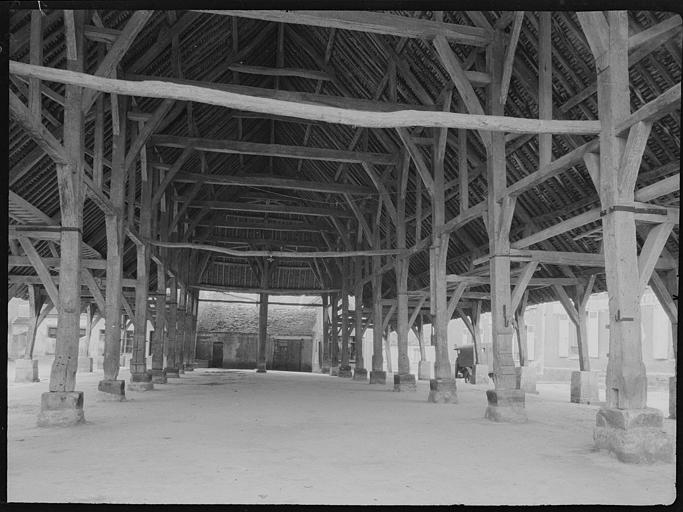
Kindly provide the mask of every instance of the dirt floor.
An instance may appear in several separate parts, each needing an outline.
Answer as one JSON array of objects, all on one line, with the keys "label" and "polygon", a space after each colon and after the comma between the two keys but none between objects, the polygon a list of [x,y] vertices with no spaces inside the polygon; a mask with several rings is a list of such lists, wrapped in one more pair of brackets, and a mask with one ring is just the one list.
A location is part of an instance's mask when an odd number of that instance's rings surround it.
[{"label": "dirt floor", "polygon": [[[78,375],[77,389],[85,393],[85,425],[67,428],[37,428],[40,394],[48,389],[49,366],[41,365],[42,383],[15,385],[13,368],[8,368],[8,501],[35,502],[317,504],[670,504],[675,498],[675,464],[625,465],[606,453],[592,451],[592,431],[598,406],[570,404],[568,383],[539,383],[539,395],[527,395],[528,424],[497,424],[484,419],[486,386],[474,386],[458,381],[459,405],[428,404],[428,382],[419,382],[417,393],[392,393],[390,386],[376,386],[324,375],[268,371],[265,375],[249,370],[199,369],[145,393],[130,393],[128,402],[96,402],[96,388],[102,372]],[[667,392],[649,391],[649,405],[667,410]],[[675,421],[665,419],[665,429],[675,433]],[[122,369],[120,378],[129,378],[128,371]]]}]

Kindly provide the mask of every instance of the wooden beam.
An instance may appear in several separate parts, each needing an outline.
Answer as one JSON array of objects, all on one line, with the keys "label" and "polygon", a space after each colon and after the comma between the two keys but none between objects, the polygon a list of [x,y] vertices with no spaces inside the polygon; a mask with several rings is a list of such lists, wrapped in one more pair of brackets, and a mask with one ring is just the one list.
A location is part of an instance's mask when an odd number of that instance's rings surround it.
[{"label": "wooden beam", "polygon": [[[23,256],[9,255],[7,258],[8,269],[12,267],[22,267],[33,266],[33,264],[27,256]],[[106,269],[106,260],[100,259],[81,259],[82,267],[90,269]],[[59,268],[60,264],[60,258],[56,257],[41,257],[42,262],[48,267]],[[31,238],[30,234],[26,233],[23,235],[17,235],[17,238]]]},{"label": "wooden beam", "polygon": [[[31,10],[30,33],[30,53],[29,60],[31,64],[38,65],[43,65],[43,43],[42,16],[40,11],[36,10]],[[41,85],[40,81],[36,79],[30,79],[28,97],[29,110],[35,120],[39,122],[42,118]]]},{"label": "wooden beam", "polygon": [[676,192],[680,190],[680,175],[678,173],[635,191],[634,197],[636,201],[646,202],[668,194]]},{"label": "wooden beam", "polygon": [[[295,206],[268,204],[258,204],[235,202],[211,201],[195,201],[189,205],[195,208],[207,207],[214,210],[225,210],[251,212],[277,213],[327,217],[328,216],[333,216],[345,218],[349,218],[354,215],[350,212],[336,208],[326,208],[299,206]],[[187,199],[181,196],[177,198],[179,202],[183,202]]]},{"label": "wooden beam", "polygon": [[434,193],[434,182],[429,168],[425,161],[423,156],[416,144],[415,144],[406,128],[397,128],[397,132],[411,159],[412,159],[424,185],[431,198]]},{"label": "wooden beam", "polygon": [[176,99],[257,112],[268,113],[368,128],[390,128],[416,126],[426,126],[445,128],[457,128],[518,133],[597,134],[600,129],[600,121],[554,121],[508,117],[500,115],[493,116],[417,110],[416,106],[407,111],[373,112],[279,100],[229,92],[223,90],[180,84],[172,80],[140,82],[99,77],[79,72],[30,65],[11,60],[9,66],[10,73],[73,85],[117,94]]},{"label": "wooden beam", "polygon": [[524,16],[524,11],[516,11],[515,14],[512,32],[507,46],[503,68],[503,74],[501,82],[500,103],[505,106],[507,98],[510,80],[512,73],[512,69],[514,61],[516,49]]},{"label": "wooden beam", "polygon": [[652,123],[664,116],[681,108],[681,83],[679,82],[667,90],[655,99],[644,105],[621,122],[615,126],[616,135],[620,135],[624,133],[634,125],[640,122]]},{"label": "wooden beam", "polygon": [[[82,268],[81,273],[81,278],[93,295],[98,307],[99,311],[104,317],[106,310],[105,300],[98,285],[90,271],[86,268]],[[106,261],[104,261],[105,267],[106,269]]]},{"label": "wooden beam", "polygon": [[598,207],[561,222],[516,241],[511,243],[511,247],[517,249],[522,249],[531,246],[540,242],[567,232],[590,223],[598,221],[601,217],[601,208]]},{"label": "wooden beam", "polygon": [[308,11],[302,10],[292,11],[226,10],[220,11],[200,10],[204,13],[253,18],[262,20],[359,31],[421,39],[430,39],[440,36],[460,44],[479,46],[486,46],[491,39],[491,31],[476,27],[439,22],[389,14],[366,11]]},{"label": "wooden beam", "polygon": [[631,126],[626,144],[621,158],[619,187],[624,194],[630,194],[634,189],[640,168],[643,154],[651,131],[652,123],[648,122],[639,122]]},{"label": "wooden beam", "polygon": [[211,251],[238,257],[262,257],[285,258],[331,258],[357,256],[379,256],[400,255],[408,252],[404,250],[390,249],[357,250],[347,251],[317,251],[297,252],[275,251],[251,250],[246,251],[236,250],[211,245],[179,242],[166,242],[150,240],[150,244],[155,246],[171,248],[182,248]]},{"label": "wooden beam", "polygon": [[535,271],[538,265],[538,261],[533,260],[526,264],[512,292],[510,306],[512,311],[517,311],[521,302],[527,287],[530,282]]},{"label": "wooden beam", "polygon": [[340,292],[340,288],[314,289],[280,288],[269,288],[251,287],[253,288],[239,287],[221,286],[199,283],[198,284],[189,286],[189,288],[194,289],[210,291],[217,291],[237,293],[250,293],[255,294],[266,293],[270,295],[319,295],[322,293],[336,293]]},{"label": "wooden beam", "polygon": [[[484,111],[478,98],[458,59],[450,47],[449,43],[445,38],[437,36],[432,42],[440,58],[442,63],[458,91],[469,113],[484,116]],[[490,135],[488,131],[482,130],[478,130],[485,147],[490,147]]]},{"label": "wooden beam", "polygon": [[398,162],[396,156],[390,154],[348,151],[324,148],[313,148],[307,147],[224,140],[217,140],[166,135],[153,135],[150,142],[156,146],[182,148],[192,147],[197,150],[222,153],[247,154],[288,158],[335,161],[340,162],[356,163],[369,162],[386,165],[394,165]]},{"label": "wooden beam", "polygon": [[[110,49],[102,62],[100,62],[95,72],[95,76],[106,77],[112,76],[121,60],[132,44],[138,34],[155,11],[147,10],[139,10],[133,12],[117,40],[112,45]],[[82,103],[82,112],[88,113],[98,94],[96,90],[86,89],[83,94]]]},{"label": "wooden beam", "polygon": [[292,76],[317,80],[330,81],[335,79],[326,72],[314,70],[295,68],[286,68],[284,67],[278,68],[240,64],[235,63],[230,65],[227,69],[242,73],[277,77],[284,76],[288,77]]},{"label": "wooden beam", "polygon": [[468,223],[487,213],[488,206],[486,201],[482,201],[476,205],[471,207],[445,223],[441,229],[439,230],[440,234],[450,233],[459,229]]},{"label": "wooden beam", "polygon": [[[553,112],[552,75],[552,12],[539,12],[538,47],[538,91],[539,119],[551,119]],[[539,134],[539,168],[549,165],[552,160],[552,136],[548,134]]]},{"label": "wooden beam", "polygon": [[166,189],[173,180],[183,165],[191,155],[195,148],[191,146],[186,146],[181,154],[167,173],[157,189],[154,193],[152,200],[152,204],[155,206],[160,202]]},{"label": "wooden beam", "polygon": [[[447,317],[450,321],[456,308],[465,291],[469,284],[465,282],[460,282],[456,287],[451,296],[448,302],[447,309]],[[426,297],[423,297],[422,303]]]},{"label": "wooden beam", "polygon": [[13,92],[8,90],[10,115],[45,152],[55,163],[64,164],[68,161],[67,155],[63,145],[43,126],[40,120],[35,118],[29,110]]},{"label": "wooden beam", "polygon": [[597,61],[603,54],[606,53],[609,47],[609,27],[604,15],[601,11],[592,11],[590,12],[577,12],[576,14],[587,40],[594,57]]},{"label": "wooden beam", "polygon": [[331,182],[300,180],[265,175],[241,175],[205,174],[180,172],[175,175],[173,181],[181,183],[196,183],[201,182],[207,185],[214,185],[251,187],[274,188],[308,191],[326,193],[365,195],[377,195],[376,191],[371,188],[360,185]]},{"label": "wooden beam", "polygon": [[24,237],[20,237],[19,241],[26,255],[36,271],[40,279],[40,281],[45,288],[50,298],[57,309],[61,311],[61,304],[59,300],[59,291],[47,267],[43,261],[30,240]]},{"label": "wooden beam", "polygon": [[650,280],[652,274],[668,238],[671,233],[674,226],[673,223],[663,223],[657,225],[650,230],[638,257],[639,283],[638,293],[641,295]]},{"label": "wooden beam", "polygon": [[136,138],[131,143],[124,162],[124,171],[129,172],[140,152],[152,134],[158,127],[161,122],[171,109],[176,101],[168,99],[163,101],[155,111],[151,117],[140,130]]}]

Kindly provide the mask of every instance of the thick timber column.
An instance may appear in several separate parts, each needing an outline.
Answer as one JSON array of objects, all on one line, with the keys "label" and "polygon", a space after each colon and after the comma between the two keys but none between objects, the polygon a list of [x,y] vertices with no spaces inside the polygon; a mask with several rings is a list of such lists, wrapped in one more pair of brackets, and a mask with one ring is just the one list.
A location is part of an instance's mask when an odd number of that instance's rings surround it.
[{"label": "thick timber column", "polygon": [[[673,441],[662,431],[663,414],[657,409],[647,407],[647,379],[642,357],[640,300],[641,296],[640,275],[634,212],[628,207],[634,199],[635,178],[629,179],[628,167],[641,160],[642,150],[635,153],[629,132],[619,134],[616,127],[630,115],[628,59],[628,15],[626,11],[608,11],[607,17],[600,11],[577,14],[596,59],[599,115],[601,124],[599,166],[599,192],[602,210],[603,244],[606,278],[609,300],[609,355],[606,376],[606,406],[598,411],[594,433],[595,447],[613,452],[622,462],[650,462],[656,460],[673,460]],[[638,140],[638,130],[649,130],[643,123],[637,123],[631,129]],[[621,158],[628,153],[628,160],[624,163]],[[636,175],[639,165],[633,170]]]},{"label": "thick timber column", "polygon": [[[48,392],[41,394],[41,410],[38,417],[38,426],[73,425],[84,421],[83,404],[83,392],[75,391],[80,327],[81,302],[80,298],[81,286],[81,250],[83,220],[82,213],[85,194],[83,184],[83,116],[81,108],[82,90],[79,86],[66,85],[65,90],[63,141],[68,161],[67,165],[57,164],[57,178],[60,198],[61,220],[58,323],[54,361],[52,365]],[[64,18],[74,22],[64,24],[67,43],[67,70],[83,72],[84,44],[83,32],[85,11],[64,11]]]},{"label": "thick timber column", "polygon": [[80,373],[93,373],[93,359],[90,355],[90,345],[92,329],[95,322],[99,320],[99,316],[95,321],[95,305],[92,303],[88,303],[85,308],[86,320],[85,336],[79,342],[79,350],[77,371]]},{"label": "thick timber column", "polygon": [[194,291],[190,290],[188,294],[185,317],[186,324],[185,331],[185,342],[184,340],[185,353],[184,358],[185,362],[184,367],[185,371],[194,371],[194,356],[193,352],[194,334],[195,309],[196,303]]},{"label": "thick timber column", "polygon": [[176,340],[175,365],[180,375],[184,374],[184,342],[185,320],[187,297],[187,288],[184,279],[185,274],[184,270],[188,255],[184,255],[185,251],[179,251],[179,256],[177,261],[179,298],[178,300],[176,318]]},{"label": "thick timber column", "polygon": [[[29,303],[29,326],[25,350],[24,357],[15,361],[15,382],[40,382],[39,376],[38,361],[33,359],[33,354],[37,329],[49,310],[53,308],[50,300],[46,299],[46,295],[41,294],[41,290],[39,285],[28,285]],[[44,314],[41,310],[46,301],[47,303]]]},{"label": "thick timber column", "polygon": [[339,376],[339,338],[338,333],[339,317],[338,313],[339,299],[339,294],[333,293],[331,296],[331,337],[330,360],[330,376]]},{"label": "thick timber column", "polygon": [[482,351],[483,349],[481,335],[481,301],[475,301],[472,306],[471,313],[472,334],[473,340],[474,365],[472,375],[469,381],[473,384],[485,384],[489,382],[489,376],[488,378],[489,369],[487,361],[482,361]]},{"label": "thick timber column", "polygon": [[[140,235],[144,242],[136,246],[137,261],[135,295],[135,312],[133,350],[130,369],[131,379],[128,387],[129,391],[147,391],[153,389],[152,373],[147,370],[146,357],[147,305],[149,289],[150,248],[149,240],[151,236],[152,206],[152,185],[147,169],[142,169],[141,178],[140,213],[139,219]],[[132,215],[129,219],[130,226],[134,225]]]},{"label": "thick timber column", "polygon": [[350,263],[349,258],[342,258],[342,266],[344,270],[342,278],[342,309],[341,332],[342,336],[341,357],[339,372],[339,377],[346,378],[350,378],[353,376],[351,367],[349,363],[349,339],[350,335],[349,312],[349,291]]},{"label": "thick timber column", "polygon": [[[386,384],[386,373],[383,369],[382,340],[383,321],[382,308],[382,291],[381,256],[372,256],[372,273],[373,315],[373,344],[372,365],[369,382],[371,384]],[[376,222],[373,236],[373,244],[375,248],[379,248],[380,244],[380,233],[379,222]]]},{"label": "thick timber column", "polygon": [[[676,298],[678,294],[678,267],[673,269],[661,272],[653,271],[650,281],[650,285],[668,317],[671,325],[673,357],[674,357],[674,373],[676,372],[677,350],[678,307]],[[669,418],[676,419],[676,386],[677,378],[676,374],[669,378]]]},{"label": "thick timber column", "polygon": [[420,360],[418,364],[418,380],[431,380],[431,376],[433,367],[427,359],[426,356],[426,352],[424,336],[424,317],[421,313],[418,313],[419,321],[419,330],[415,333],[417,334],[420,353]]},{"label": "thick timber column", "polygon": [[165,265],[157,263],[156,267],[157,273],[157,292],[155,296],[155,302],[156,310],[153,341],[152,346],[152,367],[151,371],[153,383],[160,383],[162,384],[167,382],[166,372],[164,368],[164,348],[167,344],[166,323],[166,276]]},{"label": "thick timber column", "polygon": [[520,366],[516,368],[517,372],[517,387],[527,393],[537,393],[536,384],[537,380],[536,375],[536,369],[529,366],[528,356],[527,335],[527,327],[525,319],[525,315],[528,301],[528,290],[525,290],[518,306],[514,312],[514,326],[517,336],[517,342]]},{"label": "thick timber column", "polygon": [[357,256],[354,261],[355,279],[354,301],[355,303],[355,356],[356,354],[353,379],[360,381],[367,381],[368,375],[367,370],[364,366],[363,349],[363,337],[364,332],[363,325],[363,293],[364,287],[362,279],[362,268],[363,258]]},{"label": "thick timber column", "polygon": [[322,365],[321,372],[328,375],[330,371],[330,338],[329,305],[329,298],[328,294],[322,294],[322,324],[323,336],[322,351],[323,349],[322,358]]},{"label": "thick timber column", "polygon": [[[410,373],[410,362],[408,355],[409,314],[408,303],[408,288],[409,256],[398,255],[396,262],[397,308],[397,320],[398,370],[394,377],[394,391],[399,392],[404,391],[417,392],[415,375]],[[406,223],[405,219],[406,199],[406,189],[400,186],[397,195],[397,221],[396,225],[397,249],[406,249]],[[404,165],[401,169],[401,175],[399,180],[402,184],[407,183],[407,179],[408,165]],[[409,165],[409,160],[403,160]],[[416,180],[420,180],[419,175]]]},{"label": "thick timber column", "polygon": [[[506,177],[505,140],[503,132],[490,132],[490,144],[487,148],[488,214],[488,229],[490,261],[492,334],[493,346],[493,370],[495,389],[486,391],[488,404],[484,417],[496,421],[526,422],[527,418],[524,406],[524,391],[519,389],[517,382],[517,374],[512,356],[513,330],[513,312],[511,308],[509,241],[509,231],[515,204],[515,200],[506,196],[498,199],[507,186]],[[491,77],[491,83],[488,88],[488,107],[491,115],[503,115],[503,105],[500,95],[503,70],[503,33],[498,29],[486,53],[488,71]]]},{"label": "thick timber column", "polygon": [[[105,214],[105,223],[107,242],[107,248],[105,334],[104,355],[102,364],[104,373],[103,379],[98,383],[99,399],[125,400],[125,381],[117,379],[121,362],[122,315],[122,295],[124,232],[123,220],[125,201],[125,183],[126,173],[124,167],[126,152],[126,122],[118,122],[112,134],[112,164],[110,177],[109,198],[117,214],[113,215]],[[127,119],[127,96],[118,96],[118,119],[123,120]],[[98,117],[95,123],[104,121]]]},{"label": "thick timber column", "polygon": [[177,311],[178,293],[177,278],[174,276],[169,278],[169,297],[167,301],[168,309],[166,351],[166,367],[165,369],[167,378],[179,378],[179,374],[176,359],[176,354],[178,349],[177,340]]},{"label": "thick timber column", "polygon": [[[267,350],[268,346],[267,340],[268,336],[267,330],[268,314],[268,305],[269,297],[267,293],[261,293],[259,299],[259,315],[258,336],[257,369],[257,373],[266,373]],[[269,287],[269,280],[270,267],[268,259],[264,259],[261,274],[261,288],[265,290]]]},{"label": "thick timber column", "polygon": [[[432,323],[434,331],[435,357],[434,372],[435,378],[430,380],[430,392],[427,400],[434,403],[457,403],[457,392],[455,378],[452,371],[448,353],[447,338],[448,323],[451,317],[448,313],[446,279],[446,265],[449,242],[449,233],[441,233],[445,222],[445,196],[444,163],[447,129],[434,129],[433,158],[434,180],[434,191],[432,199],[432,242],[430,263],[432,267],[430,285],[433,308],[433,316]],[[450,103],[451,93],[448,92],[444,110],[450,110]]]}]

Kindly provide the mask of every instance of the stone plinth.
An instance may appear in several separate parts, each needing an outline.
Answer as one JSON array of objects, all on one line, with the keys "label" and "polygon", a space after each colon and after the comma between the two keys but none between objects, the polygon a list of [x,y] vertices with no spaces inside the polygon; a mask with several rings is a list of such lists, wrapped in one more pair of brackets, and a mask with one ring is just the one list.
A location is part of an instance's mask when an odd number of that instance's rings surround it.
[{"label": "stone plinth", "polygon": [[143,373],[135,373],[131,374],[131,380],[128,386],[128,391],[143,392],[153,390],[154,386],[152,380],[152,376],[151,372],[147,371]]},{"label": "stone plinth", "polygon": [[374,370],[370,372],[369,384],[381,384],[383,385],[386,384],[386,372],[384,371],[374,371]]},{"label": "stone plinth", "polygon": [[194,371],[194,364],[192,363],[185,363],[184,365],[184,369],[187,373],[188,372]]},{"label": "stone plinth", "polygon": [[103,370],[104,368],[104,356],[98,356],[94,358],[95,364],[95,368],[98,370]]},{"label": "stone plinth", "polygon": [[[179,375],[183,375],[185,373],[184,369],[184,365],[181,363],[178,368],[177,370]],[[265,372],[265,368],[263,371]]]},{"label": "stone plinth", "polygon": [[525,402],[525,392],[520,389],[495,389],[486,391],[488,405],[485,414],[485,418],[497,422],[523,423],[527,422],[527,414],[524,406]]},{"label": "stone plinth", "polygon": [[38,361],[33,359],[17,359],[15,362],[15,382],[40,382],[39,378]]},{"label": "stone plinth", "polygon": [[208,368],[209,361],[207,360],[195,360],[194,363],[194,367],[197,368]]},{"label": "stone plinth", "polygon": [[393,381],[394,382],[393,391],[398,392],[416,392],[417,390],[415,375],[411,374],[395,374]]},{"label": "stone plinth", "polygon": [[151,372],[151,382],[154,383],[163,384],[167,383],[167,378],[165,370],[161,369],[152,369]]},{"label": "stone plinth", "polygon": [[537,378],[536,371],[536,367],[525,366],[520,367],[516,367],[515,369],[517,381],[517,388],[522,390],[527,393],[531,393],[538,394],[536,387]]},{"label": "stone plinth", "polygon": [[428,361],[418,361],[418,380],[431,380],[433,373],[433,364]]},{"label": "stone plinth", "polygon": [[657,408],[631,409],[602,408],[598,411],[593,436],[596,450],[605,449],[616,456],[621,462],[634,463],[673,462],[675,453],[674,440],[663,431],[663,414]]},{"label": "stone plinth", "polygon": [[125,401],[125,380],[101,380],[98,384],[98,395],[97,397],[98,401],[106,400],[115,401]]},{"label": "stone plinth", "polygon": [[458,403],[456,382],[455,379],[430,379],[430,390],[428,398],[428,401],[434,403],[449,403],[456,404]]},{"label": "stone plinth", "polygon": [[93,373],[93,358],[85,356],[79,356],[77,364],[77,373]]},{"label": "stone plinth", "polygon": [[368,377],[368,374],[367,369],[363,368],[355,368],[354,371],[353,380],[356,381],[367,381]]},{"label": "stone plinth", "polygon": [[168,368],[168,367],[164,369],[167,378],[179,378],[179,372],[177,368]]},{"label": "stone plinth", "polygon": [[339,369],[338,373],[338,377],[345,378],[352,378],[353,374],[351,366],[340,366]]},{"label": "stone plinth", "polygon": [[577,403],[588,404],[598,402],[599,398],[598,391],[598,376],[597,372],[589,371],[574,371],[571,375],[570,400],[573,403]]},{"label": "stone plinth", "polygon": [[669,378],[669,418],[676,419],[676,395],[677,397],[676,390],[676,376]]},{"label": "stone plinth", "polygon": [[41,410],[39,414],[37,424],[39,427],[60,426],[71,426],[76,425],[85,421],[83,409],[83,392],[76,391],[70,392],[46,392],[41,395]]},{"label": "stone plinth", "polygon": [[482,364],[475,364],[472,368],[472,372],[469,383],[472,384],[488,384],[490,380],[488,376],[489,370],[488,365]]},{"label": "stone plinth", "polygon": [[339,376],[339,366],[337,365],[332,365],[334,366],[330,366],[329,373],[330,376]]}]

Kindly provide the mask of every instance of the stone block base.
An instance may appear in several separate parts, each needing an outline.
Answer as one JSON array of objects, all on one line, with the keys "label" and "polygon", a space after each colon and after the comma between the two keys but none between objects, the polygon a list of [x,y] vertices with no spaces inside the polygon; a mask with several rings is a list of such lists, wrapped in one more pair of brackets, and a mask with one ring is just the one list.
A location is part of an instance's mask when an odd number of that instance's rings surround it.
[{"label": "stone block base", "polygon": [[177,370],[179,374],[179,375],[183,375],[185,373],[184,368],[185,367],[181,364],[178,368]]},{"label": "stone block base", "polygon": [[676,419],[676,381],[677,377],[675,376],[669,378],[669,418]]},{"label": "stone block base", "polygon": [[192,363],[186,363],[184,366],[184,370],[187,372],[195,371],[194,370],[194,364]]},{"label": "stone block base", "polygon": [[15,382],[38,382],[40,381],[39,377],[38,360],[28,359],[17,359],[15,362]]},{"label": "stone block base", "polygon": [[329,373],[330,376],[339,376],[339,366],[330,366]]},{"label": "stone block base", "polygon": [[164,369],[167,378],[179,378],[179,372],[177,368],[166,368]]},{"label": "stone block base", "polygon": [[78,357],[77,368],[77,373],[93,373],[93,358],[89,357]]},{"label": "stone block base", "polygon": [[98,384],[98,400],[102,400],[125,401],[125,380],[101,380]]},{"label": "stone block base", "polygon": [[469,383],[472,384],[488,384],[490,381],[489,376],[488,378],[489,369],[488,365],[482,364],[475,364],[472,368],[472,372]]},{"label": "stone block base", "polygon": [[372,384],[382,384],[382,385],[386,384],[386,372],[384,371],[371,371],[370,374],[369,383]]},{"label": "stone block base", "polygon": [[428,398],[428,401],[434,403],[451,403],[456,404],[458,403],[456,382],[455,379],[430,379],[430,390]]},{"label": "stone block base", "polygon": [[488,405],[485,414],[485,418],[497,422],[523,423],[527,422],[527,415],[524,407],[525,401],[525,392],[520,389],[495,389],[486,391]]},{"label": "stone block base", "polygon": [[72,426],[84,422],[83,401],[83,392],[76,391],[70,392],[46,392],[41,395],[41,410],[39,414],[37,424],[39,427],[60,426]]},{"label": "stone block base", "polygon": [[596,450],[605,449],[616,456],[621,462],[633,463],[673,462],[675,454],[674,439],[666,434],[662,429],[663,421],[663,414],[658,410],[653,408],[637,409],[625,409],[601,408],[597,415],[593,436]]},{"label": "stone block base", "polygon": [[131,381],[128,385],[128,390],[135,392],[144,392],[149,391],[154,389],[154,385],[152,381],[147,382],[143,381]]},{"label": "stone block base", "polygon": [[354,369],[353,380],[356,381],[367,381],[368,377],[368,374],[367,369],[363,368],[356,368]]},{"label": "stone block base", "polygon": [[167,378],[165,370],[161,369],[152,369],[151,372],[152,383],[163,384],[167,383]]},{"label": "stone block base", "polygon": [[433,372],[433,363],[426,361],[419,361],[418,366],[418,380],[431,380]]},{"label": "stone block base", "polygon": [[94,358],[95,364],[95,369],[99,370],[103,370],[104,368],[104,357],[102,356],[98,356]]},{"label": "stone block base", "polygon": [[209,361],[207,360],[195,360],[194,363],[194,367],[197,368],[208,368]]},{"label": "stone block base", "polygon": [[345,378],[352,378],[353,376],[352,368],[349,366],[340,366],[339,368],[338,377]]},{"label": "stone block base", "polygon": [[517,381],[517,388],[522,390],[527,393],[531,393],[538,394],[536,387],[537,378],[536,367],[524,366],[515,368]]},{"label": "stone block base", "polygon": [[415,375],[411,374],[395,374],[393,380],[394,384],[393,391],[398,392],[416,392],[417,390]]},{"label": "stone block base", "polygon": [[589,371],[574,371],[571,375],[570,400],[572,403],[591,404],[599,401],[598,388],[598,376],[597,372]]}]

